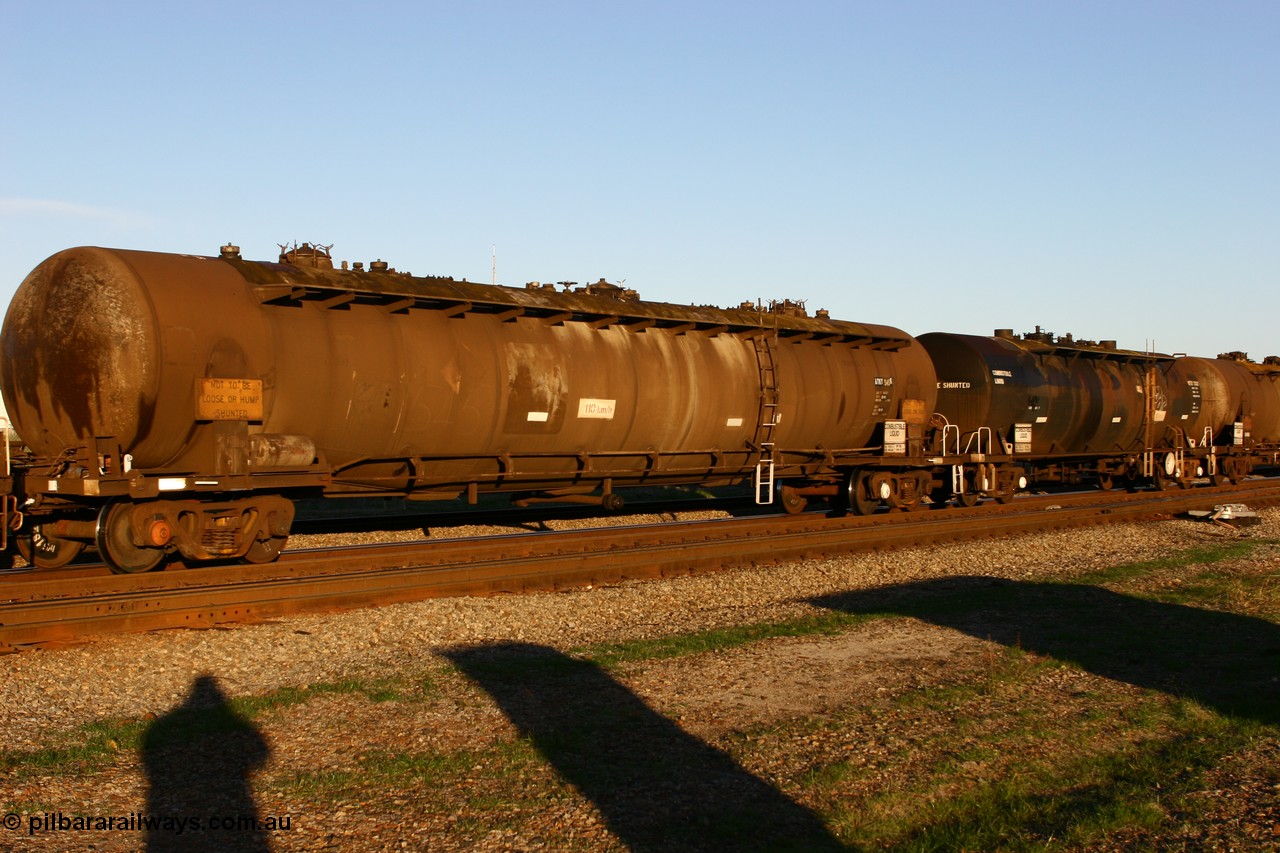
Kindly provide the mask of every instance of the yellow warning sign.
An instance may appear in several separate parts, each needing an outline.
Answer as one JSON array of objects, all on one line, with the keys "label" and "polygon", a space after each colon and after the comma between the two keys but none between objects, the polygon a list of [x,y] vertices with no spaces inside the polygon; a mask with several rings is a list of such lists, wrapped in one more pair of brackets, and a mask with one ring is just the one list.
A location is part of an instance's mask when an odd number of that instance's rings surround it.
[{"label": "yellow warning sign", "polygon": [[264,416],[262,379],[197,378],[197,420],[233,420],[262,421]]}]

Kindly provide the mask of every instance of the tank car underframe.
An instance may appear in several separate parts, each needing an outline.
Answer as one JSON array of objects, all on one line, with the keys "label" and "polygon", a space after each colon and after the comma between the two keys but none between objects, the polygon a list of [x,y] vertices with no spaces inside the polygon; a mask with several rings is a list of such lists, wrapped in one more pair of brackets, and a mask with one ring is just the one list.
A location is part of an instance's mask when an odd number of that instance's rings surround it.
[{"label": "tank car underframe", "polygon": [[1033,484],[1085,485],[1093,483],[1103,490],[1121,487],[1132,489],[1147,486],[1157,489],[1172,487],[1186,488],[1205,478],[1215,485],[1238,482],[1256,471],[1280,467],[1280,451],[1267,445],[1249,446],[1183,446],[1165,442],[1147,449],[1137,448],[1129,451],[1092,454],[1059,454],[1023,458]]},{"label": "tank car underframe", "polygon": [[[779,476],[778,496],[787,512],[801,512],[811,497],[829,498],[859,514],[869,514],[882,505],[908,510],[920,508],[922,495],[927,495],[934,506],[951,501],[970,508],[986,497],[1004,503],[1031,484],[1097,485],[1100,489],[1149,487],[1159,490],[1171,487],[1188,488],[1207,478],[1212,484],[1236,483],[1258,470],[1280,468],[1280,448],[1267,445],[1178,447],[1166,443],[1156,448],[1091,454],[1058,454],[1043,456],[964,454],[958,456],[858,459],[855,467],[847,467],[852,460],[827,457],[821,465],[802,466],[799,479],[792,470]],[[829,475],[833,469],[839,472],[836,479]]]},{"label": "tank car underframe", "polygon": [[179,496],[164,499],[136,500],[126,496],[99,500],[67,501],[38,500],[25,512],[19,537],[19,550],[39,568],[65,566],[89,544],[95,545],[104,561],[119,573],[145,572],[157,567],[168,556],[178,554],[189,560],[244,559],[250,562],[271,562],[283,551],[294,516],[293,500],[276,493],[258,493],[235,499]]},{"label": "tank car underframe", "polygon": [[1028,484],[1018,459],[1010,455],[963,454],[944,456],[870,456],[858,458],[829,458],[821,467],[801,466],[800,478],[789,472],[780,475],[778,491],[782,507],[790,513],[800,512],[806,507],[808,498],[816,497],[830,499],[838,506],[860,515],[872,514],[881,506],[908,511],[919,509],[929,503],[937,506],[952,500],[963,506],[975,506],[983,496],[1005,503]]},{"label": "tank car underframe", "polygon": [[[760,453],[759,449],[663,451],[650,449],[633,451],[518,453],[371,458],[357,459],[336,468],[325,490],[327,496],[398,495],[428,499],[450,500],[465,497],[474,502],[475,494],[482,492],[583,489],[667,484],[704,483],[711,480],[740,481],[748,476]],[[442,463],[460,463],[460,467],[489,469],[468,477],[445,480],[427,473]]]},{"label": "tank car underframe", "polygon": [[[749,481],[762,450],[755,448],[733,450],[710,449],[673,452],[648,451],[589,453],[504,454],[492,456],[390,458],[357,460],[336,470],[324,494],[333,497],[392,495],[429,500],[475,499],[480,492],[518,492],[541,491],[547,495],[578,496],[600,489],[607,496],[616,488],[669,484],[734,484]],[[985,454],[884,456],[880,447],[839,449],[796,449],[783,447],[771,450],[776,480],[807,484],[789,486],[792,494],[805,487],[808,495],[830,495],[833,484],[841,483],[853,469],[864,469],[905,474],[921,471],[950,480],[953,468],[966,469],[985,463],[993,467],[1013,463],[1014,456]],[[491,472],[468,480],[442,481],[418,476],[418,471],[428,471],[442,461],[493,463]],[[997,492],[996,477],[989,476],[990,485],[980,490]],[[379,474],[389,466],[401,466],[396,474]],[[545,465],[548,461],[564,463],[556,469]]]},{"label": "tank car underframe", "polygon": [[19,552],[38,567],[47,568],[66,565],[89,544],[95,545],[106,562],[117,572],[145,571],[156,567],[167,555],[180,554],[189,560],[240,559],[261,563],[273,560],[283,550],[294,515],[293,503],[285,494],[319,493],[329,481],[329,473],[321,464],[294,469],[200,476],[184,471],[122,470],[121,455],[108,439],[70,449],[56,460],[24,459],[14,483],[15,511],[7,513],[7,526],[16,529]]},{"label": "tank car underframe", "polygon": [[[607,507],[615,486],[671,483],[734,484],[746,482],[759,451],[750,450],[669,453],[549,454],[499,458],[493,477],[462,483],[440,483],[421,479],[395,484],[345,483],[342,472],[331,473],[316,465],[304,470],[199,477],[173,472],[104,473],[62,463],[35,464],[14,483],[26,504],[7,508],[8,527],[19,523],[18,544],[24,555],[42,568],[67,564],[89,544],[95,545],[109,565],[118,572],[148,571],[174,553],[193,561],[219,559],[274,560],[284,548],[294,516],[293,502],[282,493],[340,496],[400,495],[421,499],[475,499],[480,492],[544,490],[544,499],[577,500],[598,488]],[[1280,448],[1262,446],[1210,448],[1162,448],[1146,452],[1145,462],[1156,471],[1144,477],[1144,451],[1050,458],[984,454],[884,456],[881,448],[776,450],[777,494],[787,512],[803,511],[810,497],[822,497],[863,516],[883,506],[906,511],[950,501],[972,507],[984,496],[1004,503],[1032,482],[1080,483],[1094,477],[1100,486],[1188,486],[1200,476],[1235,482],[1257,469],[1280,466]],[[573,461],[564,471],[519,473],[517,464],[560,458]],[[643,463],[624,471],[595,470],[628,458]],[[414,460],[361,460],[358,464]]]}]

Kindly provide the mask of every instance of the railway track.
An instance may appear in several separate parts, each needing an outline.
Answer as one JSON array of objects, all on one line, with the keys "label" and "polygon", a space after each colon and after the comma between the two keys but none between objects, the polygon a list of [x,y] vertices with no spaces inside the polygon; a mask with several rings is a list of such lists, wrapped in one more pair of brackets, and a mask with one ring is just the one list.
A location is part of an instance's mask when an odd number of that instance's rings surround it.
[{"label": "railway track", "polygon": [[[533,525],[576,520],[615,519],[623,525],[627,516],[646,515],[670,515],[712,511],[756,515],[767,513],[769,508],[758,506],[746,497],[698,497],[660,500],[646,500],[627,505],[626,510],[607,510],[597,506],[574,506],[562,504],[531,508],[497,508],[429,513],[396,511],[385,513],[331,514],[300,509],[291,530],[291,544],[307,537],[360,533],[418,531],[427,539],[434,530],[464,527],[490,527],[534,530]],[[90,577],[112,574],[111,569],[90,550],[77,557],[73,563],[54,568],[37,568],[23,561],[15,561],[13,565],[0,567],[0,586],[9,578],[57,578]],[[170,561],[167,567],[180,570],[188,567],[179,557]]]},{"label": "railway track", "polygon": [[0,581],[0,652],[115,633],[251,622],[302,612],[328,611],[436,597],[528,592],[718,570],[735,566],[1081,526],[1166,517],[1228,501],[1264,505],[1280,502],[1280,484],[1270,480],[1246,482],[1237,486],[1136,494],[1112,492],[1027,497],[1006,505],[857,517],[814,512],[790,516],[756,516],[724,520],[640,525],[286,552],[276,564],[202,567],[132,575],[90,575],[52,572],[8,577]]}]

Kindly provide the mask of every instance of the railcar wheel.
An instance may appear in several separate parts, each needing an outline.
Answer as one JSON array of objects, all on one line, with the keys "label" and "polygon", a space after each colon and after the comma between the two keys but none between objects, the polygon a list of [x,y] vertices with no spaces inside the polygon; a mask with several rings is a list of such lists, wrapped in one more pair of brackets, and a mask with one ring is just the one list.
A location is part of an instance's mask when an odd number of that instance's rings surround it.
[{"label": "railcar wheel", "polygon": [[870,493],[871,472],[851,472],[847,489],[849,506],[856,514],[865,516],[873,514],[880,505],[881,501],[878,496],[873,498]]},{"label": "railcar wheel", "polygon": [[133,542],[131,523],[132,504],[125,501],[115,501],[106,505],[99,514],[97,529],[96,545],[104,561],[117,573],[140,573],[150,571],[158,566],[165,557],[165,548],[139,546]]},{"label": "railcar wheel", "polygon": [[977,505],[980,500],[980,496],[977,492],[967,491],[956,495],[957,504],[962,507],[971,508]]},{"label": "railcar wheel", "polygon": [[287,542],[288,536],[275,536],[265,540],[259,539],[254,541],[245,554],[244,559],[251,563],[260,564],[273,562],[278,558],[284,549]]},{"label": "railcar wheel", "polygon": [[789,514],[798,514],[802,512],[806,509],[808,502],[807,498],[797,494],[790,486],[778,485],[778,499],[785,512]]},{"label": "railcar wheel", "polygon": [[42,525],[35,525],[28,531],[24,531],[16,536],[16,543],[19,553],[30,564],[38,568],[47,569],[60,568],[72,562],[84,549],[85,543],[75,540],[70,540],[44,535]]},{"label": "railcar wheel", "polygon": [[1112,490],[1114,486],[1114,482],[1112,474],[1108,473],[1098,474],[1097,480],[1098,488],[1102,491],[1108,491]]}]

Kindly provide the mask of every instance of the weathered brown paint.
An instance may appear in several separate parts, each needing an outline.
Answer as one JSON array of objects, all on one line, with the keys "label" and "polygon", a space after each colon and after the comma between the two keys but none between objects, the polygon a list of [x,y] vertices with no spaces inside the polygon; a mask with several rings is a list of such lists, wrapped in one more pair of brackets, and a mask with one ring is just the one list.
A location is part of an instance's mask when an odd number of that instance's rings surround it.
[{"label": "weathered brown paint", "polygon": [[[263,411],[244,425],[248,435],[279,436],[256,444],[297,463],[310,447],[348,482],[399,488],[457,487],[506,469],[520,475],[497,486],[515,488],[564,480],[567,454],[580,454],[583,480],[613,478],[619,485],[645,480],[654,472],[644,453],[677,454],[661,463],[679,468],[681,452],[715,453],[722,474],[745,475],[759,458],[762,435],[784,448],[859,448],[870,444],[878,423],[899,414],[902,399],[920,400],[932,411],[937,388],[928,355],[910,336],[895,328],[753,311],[678,306],[581,292],[505,288],[394,273],[305,268],[284,264],[82,247],[57,254],[35,270],[15,295],[3,331],[4,397],[17,429],[38,453],[49,455],[99,436],[113,436],[138,469],[239,473],[249,445],[199,411],[197,378],[261,382]],[[762,398],[770,381],[776,382],[776,425],[762,431]],[[674,479],[699,480],[713,463],[707,455]],[[764,379],[759,346],[772,354],[772,379]]]}]

